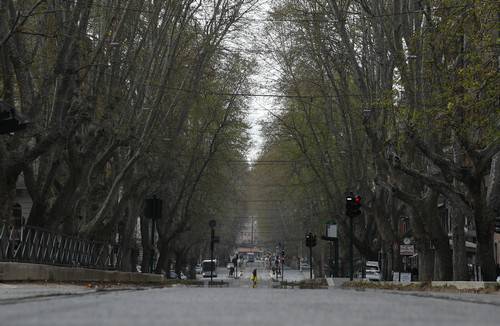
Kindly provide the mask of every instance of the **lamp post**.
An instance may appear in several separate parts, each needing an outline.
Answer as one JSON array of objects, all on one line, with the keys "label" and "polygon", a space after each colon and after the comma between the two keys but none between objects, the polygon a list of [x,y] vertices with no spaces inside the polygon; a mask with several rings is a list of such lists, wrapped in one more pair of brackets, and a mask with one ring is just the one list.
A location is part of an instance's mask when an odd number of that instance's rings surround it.
[{"label": "lamp post", "polygon": [[353,250],[354,252],[353,243],[354,238],[353,223],[353,218],[361,214],[361,198],[359,195],[355,195],[351,192],[346,194],[346,214],[349,218],[350,222],[349,238],[350,238],[349,252],[350,270],[350,280],[353,280],[354,273]]},{"label": "lamp post", "polygon": [[[324,236],[322,236],[322,239],[330,242],[330,261],[333,266],[332,272],[335,277],[338,277],[338,271],[339,265],[338,267],[339,253],[338,243],[337,228],[337,224],[333,221],[326,224],[326,231]],[[332,257],[332,253],[333,255],[335,257]]]},{"label": "lamp post", "polygon": [[316,234],[315,236],[312,232],[308,232],[310,233],[306,234],[306,246],[309,247],[309,255],[310,273],[310,279],[314,278],[313,277],[312,268],[313,268],[312,263],[312,248],[317,245]]},{"label": "lamp post", "polygon": [[213,271],[215,267],[214,258],[214,251],[215,235],[215,231],[216,221],[214,220],[210,220],[209,223],[209,227],[211,228],[211,232],[210,251],[210,278],[211,284],[213,281]]},{"label": "lamp post", "polygon": [[284,277],[284,269],[285,255],[284,244],[281,251],[281,279],[283,283]]}]

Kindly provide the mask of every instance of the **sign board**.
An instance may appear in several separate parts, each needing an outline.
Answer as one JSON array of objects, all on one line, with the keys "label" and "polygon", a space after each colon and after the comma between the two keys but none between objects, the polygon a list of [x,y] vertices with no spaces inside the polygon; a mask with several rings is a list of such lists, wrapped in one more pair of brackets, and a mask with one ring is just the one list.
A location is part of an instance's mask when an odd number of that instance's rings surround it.
[{"label": "sign board", "polygon": [[403,283],[410,283],[411,281],[411,273],[400,273],[400,282]]},{"label": "sign board", "polygon": [[414,255],[414,245],[400,245],[400,255],[405,255],[410,256]]},{"label": "sign board", "polygon": [[411,281],[411,273],[397,272],[393,272],[393,282],[410,283]]},{"label": "sign board", "polygon": [[331,238],[337,238],[337,225],[335,224],[327,224],[326,237]]}]

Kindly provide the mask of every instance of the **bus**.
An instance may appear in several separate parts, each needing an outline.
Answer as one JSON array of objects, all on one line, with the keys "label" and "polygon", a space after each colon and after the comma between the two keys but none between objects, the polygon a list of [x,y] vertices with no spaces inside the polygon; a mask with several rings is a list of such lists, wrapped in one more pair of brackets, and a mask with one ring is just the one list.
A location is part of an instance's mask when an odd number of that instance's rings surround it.
[{"label": "bus", "polygon": [[209,260],[203,260],[202,263],[202,276],[205,277],[210,277],[211,275],[211,271],[213,271],[213,277],[217,277],[217,269],[216,271],[217,265],[217,260],[214,259],[213,261]]}]

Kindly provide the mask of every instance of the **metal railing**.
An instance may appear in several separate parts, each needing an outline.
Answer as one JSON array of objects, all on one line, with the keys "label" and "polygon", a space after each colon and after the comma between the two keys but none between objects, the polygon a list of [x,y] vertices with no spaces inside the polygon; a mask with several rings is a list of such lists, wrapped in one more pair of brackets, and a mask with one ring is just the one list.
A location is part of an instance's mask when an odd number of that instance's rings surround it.
[{"label": "metal railing", "polygon": [[118,244],[109,243],[89,240],[64,235],[60,233],[32,226],[14,226],[0,221],[0,261],[45,264],[61,266],[80,267],[111,270],[118,269],[121,263],[122,253]]}]

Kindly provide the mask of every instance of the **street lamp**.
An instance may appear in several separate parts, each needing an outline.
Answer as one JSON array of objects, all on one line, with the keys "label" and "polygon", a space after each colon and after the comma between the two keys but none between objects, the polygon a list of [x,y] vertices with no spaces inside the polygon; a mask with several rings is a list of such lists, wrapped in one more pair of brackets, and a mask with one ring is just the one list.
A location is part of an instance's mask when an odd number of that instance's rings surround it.
[{"label": "street lamp", "polygon": [[214,244],[216,241],[215,233],[216,221],[212,219],[212,220],[209,221],[209,227],[211,228],[211,232],[210,251],[210,276],[211,284],[213,281],[213,271],[215,267],[214,258]]},{"label": "street lamp", "polygon": [[350,272],[350,279],[352,282],[354,273],[353,252],[353,243],[354,239],[353,222],[353,218],[361,214],[361,198],[359,195],[355,195],[351,192],[347,193],[345,198],[346,200],[346,214],[350,220],[350,226],[349,235],[350,241],[349,250]]},{"label": "street lamp", "polygon": [[316,246],[317,242],[316,237],[312,232],[309,232],[305,237],[305,241],[306,245],[309,249],[309,262],[310,268],[309,266],[310,272],[310,279],[314,278],[313,277],[312,268],[312,248]]},{"label": "street lamp", "polygon": [[[322,235],[322,239],[330,242],[330,264],[333,264],[332,268],[331,268],[334,276],[338,278],[338,267],[339,255],[339,251],[337,231],[337,224],[333,221],[326,224],[325,233],[324,237]],[[334,259],[332,256],[332,252],[334,248],[335,250]]]}]

